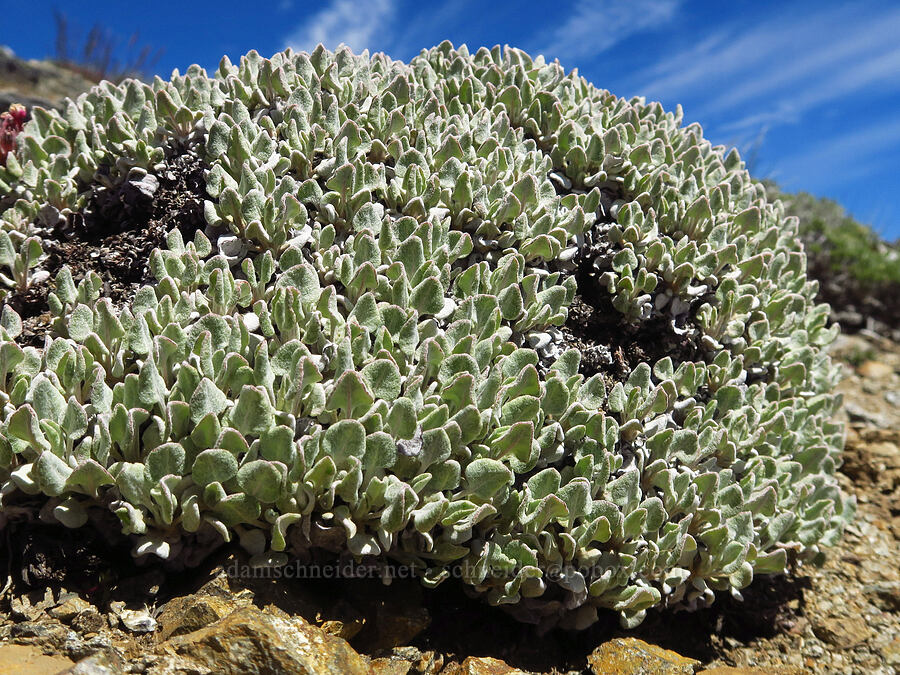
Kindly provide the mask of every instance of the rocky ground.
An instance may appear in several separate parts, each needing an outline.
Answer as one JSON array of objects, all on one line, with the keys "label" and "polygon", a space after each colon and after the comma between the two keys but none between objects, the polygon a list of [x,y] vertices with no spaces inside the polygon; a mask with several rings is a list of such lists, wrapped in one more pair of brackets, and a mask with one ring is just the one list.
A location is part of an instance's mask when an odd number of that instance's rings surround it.
[{"label": "rocky ground", "polygon": [[538,634],[495,609],[469,599],[451,581],[429,592],[410,579],[386,586],[374,579],[330,579],[250,578],[240,573],[241,553],[226,549],[192,572],[136,565],[117,543],[75,537],[33,524],[6,528],[1,565],[7,567],[8,579],[0,594],[0,673],[146,673],[159,675],[221,673],[372,673],[378,675],[499,675],[507,673],[638,673],[775,674],[826,673],[887,675],[900,670],[900,346],[872,333],[841,337],[832,350],[846,370],[841,389],[849,437],[840,481],[858,499],[858,515],[839,546],[829,551],[825,566],[800,568],[791,578],[759,578],[745,593],[744,602],[721,598],[713,607],[693,613],[654,613],[634,632],[621,631],[612,615],[586,632]]},{"label": "rocky ground", "polygon": [[28,108],[37,105],[47,108],[61,107],[65,97],[75,97],[95,84],[78,73],[49,61],[25,61],[16,57],[13,52],[6,47],[0,46],[0,111],[5,111],[11,103],[22,103]]}]

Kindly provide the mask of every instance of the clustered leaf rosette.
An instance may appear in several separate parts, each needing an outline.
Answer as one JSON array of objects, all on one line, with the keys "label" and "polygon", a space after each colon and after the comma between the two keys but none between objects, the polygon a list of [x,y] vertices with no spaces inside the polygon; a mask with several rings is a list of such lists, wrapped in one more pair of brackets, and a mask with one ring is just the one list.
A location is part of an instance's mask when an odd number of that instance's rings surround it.
[{"label": "clustered leaf rosette", "polygon": [[[100,278],[92,272],[77,283],[64,266],[48,299],[53,326],[42,348],[18,345],[22,319],[6,305],[0,321],[0,473],[4,503],[19,494],[40,496],[43,516],[76,528],[88,522],[90,508],[110,508],[136,541],[135,553],[175,557],[196,532],[236,538],[262,562],[276,563],[318,546],[347,556],[409,564],[431,585],[459,570],[466,584],[529,620],[585,627],[607,607],[635,626],[652,606],[707,604],[716,590],[744,588],[756,574],[784,572],[789,558],[809,559],[837,540],[853,508],[835,481],[843,430],[829,419],[839,401],[831,392],[839,376],[823,349],[834,337],[796,241],[796,225],[749,177],[735,150],[726,155],[656,103],[620,99],[515,48],[469,51],[444,43],[405,63],[348,51],[281,52],[268,61],[252,51],[235,66],[225,57],[212,78],[196,65],[169,81],[102,83],[58,113],[36,109],[0,175],[15,203],[2,213],[4,259],[21,255],[44,230],[85,206],[92,184],[124,182],[134,171],[157,172],[167,152],[196,152],[207,162],[204,229],[187,240],[175,229],[148,262],[154,279],[121,308],[102,295]],[[639,333],[651,320],[694,341],[693,358],[669,356],[636,366],[621,381],[580,372],[580,353],[568,346],[564,323],[578,291],[576,268],[585,258],[617,321]]]}]

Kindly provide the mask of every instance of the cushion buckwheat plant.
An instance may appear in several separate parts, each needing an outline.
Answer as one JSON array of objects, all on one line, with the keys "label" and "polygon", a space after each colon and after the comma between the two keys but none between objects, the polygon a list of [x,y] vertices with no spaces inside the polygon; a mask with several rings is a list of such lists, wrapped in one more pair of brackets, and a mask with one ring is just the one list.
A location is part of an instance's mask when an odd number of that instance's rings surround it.
[{"label": "cushion buckwheat plant", "polygon": [[746,173],[737,152],[709,145],[698,126],[641,99],[623,100],[516,48],[469,51],[444,43],[405,63],[342,49],[225,59],[212,77],[196,65],[167,81],[102,83],[57,113],[35,108],[0,171],[0,523],[28,509],[71,527],[92,527],[99,511],[113,512],[140,554],[176,559],[204,539],[237,540],[263,565],[319,554],[409,566],[430,586],[458,573],[471,588],[529,621],[584,627],[610,608],[632,627],[654,606],[702,606],[719,590],[738,591],[759,574],[784,572],[791,561],[814,559],[837,540],[854,507],[835,484],[843,429],[829,420],[839,400],[831,391],[839,376],[823,349],[836,335],[806,273],[795,225]]}]

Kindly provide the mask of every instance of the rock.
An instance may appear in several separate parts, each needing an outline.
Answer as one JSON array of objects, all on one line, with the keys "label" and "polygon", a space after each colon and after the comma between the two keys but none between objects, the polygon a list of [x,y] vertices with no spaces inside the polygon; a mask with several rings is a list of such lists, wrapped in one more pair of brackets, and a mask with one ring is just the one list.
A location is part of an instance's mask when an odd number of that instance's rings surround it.
[{"label": "rock", "polygon": [[392,648],[389,656],[372,659],[370,663],[375,675],[434,675],[452,672],[443,670],[444,662],[443,656],[432,651],[421,652],[418,648],[410,646]]},{"label": "rock", "polygon": [[717,666],[712,668],[701,670],[696,675],[805,675],[809,672],[803,668],[793,666],[773,667],[768,666],[764,669],[726,666]]},{"label": "rock", "polygon": [[[418,650],[414,650],[418,652],[418,658],[413,660],[413,664],[415,671],[424,675],[435,675],[441,671],[444,665],[444,656],[434,651],[421,652]],[[414,648],[400,648],[394,650],[395,652],[407,649],[416,649]]]},{"label": "rock", "polygon": [[813,633],[820,639],[842,650],[851,648],[862,643],[868,639],[869,633],[867,622],[858,616],[828,616],[813,620]]},{"label": "rock", "polygon": [[309,675],[351,675],[371,673],[368,662],[358,654],[342,639],[329,635],[301,618],[274,611],[265,612],[252,605],[238,609],[214,624],[188,634],[175,637],[160,645],[171,656],[190,661],[192,670],[185,666],[184,671],[202,673],[214,672],[221,675],[277,675],[283,673],[293,673]]},{"label": "rock", "polygon": [[409,661],[401,660],[397,660],[390,658],[376,658],[369,663],[374,675],[409,675],[412,665]]},{"label": "rock", "polygon": [[220,254],[224,256],[229,262],[229,264],[236,264],[231,261],[239,261],[243,258],[247,251],[247,244],[243,239],[234,235],[223,235],[218,238],[217,246]]},{"label": "rock", "polygon": [[95,654],[80,661],[67,670],[63,671],[58,675],[119,675],[126,672],[126,664],[122,657],[114,650],[109,650]]},{"label": "rock", "polygon": [[93,609],[90,604],[76,595],[72,595],[64,600],[57,606],[50,609],[48,612],[51,616],[65,623],[69,623],[80,613],[88,609]]},{"label": "rock", "polygon": [[19,620],[36,621],[43,613],[43,607],[32,605],[27,595],[23,595],[18,597],[12,597],[10,603],[10,612],[13,618]]},{"label": "rock", "polygon": [[73,633],[69,638],[65,644],[64,649],[67,656],[75,661],[80,661],[101,652],[112,649],[112,644],[111,639],[107,636],[98,635],[89,640],[85,641],[79,639]]},{"label": "rock", "polygon": [[159,180],[154,174],[147,174],[137,179],[127,181],[127,189],[125,193],[126,199],[134,199],[140,201],[151,200],[160,186]]},{"label": "rock", "polygon": [[147,633],[155,631],[157,627],[157,622],[150,614],[147,610],[134,610],[124,609],[119,614],[119,618],[122,624],[129,630],[135,633]]},{"label": "rock", "polygon": [[65,627],[57,622],[41,621],[27,621],[13,625],[10,631],[10,636],[16,643],[45,644],[60,650],[68,637],[69,632]]},{"label": "rock", "polygon": [[0,108],[5,111],[11,103],[20,103],[31,109],[35,104],[47,108],[62,108],[63,98],[68,97],[74,98],[96,84],[71,70],[49,61],[25,61],[16,57],[9,48],[1,48],[0,53]]},{"label": "rock", "polygon": [[889,365],[879,361],[871,360],[867,360],[857,368],[857,372],[862,376],[867,378],[878,379],[886,378],[894,373],[894,369]]},{"label": "rock", "polygon": [[248,604],[249,600],[205,594],[202,590],[196,594],[189,596],[175,598],[164,605],[157,618],[160,628],[160,640],[164,641],[172,637],[189,633],[205,627],[227,616],[237,609]]},{"label": "rock", "polygon": [[868,444],[867,449],[871,457],[870,460],[877,472],[892,472],[900,469],[900,450],[895,442],[886,441],[884,442],[873,442]]},{"label": "rock", "polygon": [[866,325],[866,316],[860,312],[850,308],[838,311],[835,311],[833,316],[835,321],[840,323],[841,326],[848,327],[859,328]]},{"label": "rock", "polygon": [[48,656],[43,654],[40,649],[32,645],[5,644],[0,647],[0,675],[14,675],[20,673],[27,673],[31,675],[53,675],[72,665],[72,660],[59,656]]},{"label": "rock", "polygon": [[886,664],[891,666],[900,667],[900,637],[894,639],[891,643],[885,646],[883,650],[883,656]]},{"label": "rock", "polygon": [[350,640],[358,634],[363,628],[365,624],[363,620],[351,620],[347,621],[333,620],[328,620],[321,623],[319,627],[328,634],[336,636],[346,640]]},{"label": "rock", "polygon": [[495,658],[487,657],[476,657],[470,656],[460,664],[453,667],[449,667],[442,672],[442,675],[527,675],[526,672],[508,665],[503,661]]},{"label": "rock", "polygon": [[871,425],[882,428],[888,426],[887,418],[879,414],[866,409],[856,404],[849,402],[845,404],[844,408],[851,422],[858,422]]},{"label": "rock", "polygon": [[42,283],[46,281],[50,278],[50,272],[46,270],[38,270],[31,275],[29,283],[33,285],[37,285]]},{"label": "rock", "polygon": [[393,607],[386,603],[378,611],[374,622],[377,633],[377,637],[373,645],[373,652],[379,649],[403,645],[409,643],[430,624],[430,615],[425,607],[411,608],[401,608]]},{"label": "rock", "polygon": [[862,480],[874,484],[880,484],[885,477],[885,466],[878,467],[872,450],[878,450],[886,459],[890,459],[889,453],[892,448],[896,455],[897,446],[892,443],[874,441],[862,438],[858,436],[852,437],[848,433],[848,438],[842,458],[843,462],[841,469],[843,473],[858,482]]},{"label": "rock", "polygon": [[105,616],[100,613],[95,607],[91,606],[81,612],[73,618],[70,624],[72,629],[82,634],[98,633],[108,625]]},{"label": "rock", "polygon": [[873,604],[885,611],[892,612],[900,612],[900,582],[894,582],[880,583],[867,585],[863,587],[863,592],[867,595],[871,597]]},{"label": "rock", "polygon": [[635,638],[616,638],[600,645],[588,658],[588,664],[595,675],[693,675],[700,662]]}]

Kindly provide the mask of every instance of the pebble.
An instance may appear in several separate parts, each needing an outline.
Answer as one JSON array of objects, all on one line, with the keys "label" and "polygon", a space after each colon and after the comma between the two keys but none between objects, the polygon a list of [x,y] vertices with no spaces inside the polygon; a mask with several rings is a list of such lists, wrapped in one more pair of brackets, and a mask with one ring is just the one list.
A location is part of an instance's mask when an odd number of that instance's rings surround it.
[{"label": "pebble", "polygon": [[130,186],[146,198],[152,198],[159,187],[159,182],[155,175],[148,174],[137,181],[129,181]]},{"label": "pebble", "polygon": [[700,664],[695,660],[682,656],[677,653],[635,638],[618,638],[602,643],[588,658],[588,664],[594,675],[632,675],[636,673],[655,673],[661,675],[693,675]]},{"label": "pebble", "polygon": [[30,276],[30,284],[39,284],[44,282],[48,280],[51,276],[49,271],[45,270],[39,270]]},{"label": "pebble", "polygon": [[126,610],[119,612],[119,618],[124,626],[134,633],[147,633],[155,631],[157,627],[157,621],[151,616],[147,610]]},{"label": "pebble", "polygon": [[108,625],[105,617],[95,607],[91,607],[81,612],[73,618],[70,625],[73,629],[82,634],[99,633],[102,629]]},{"label": "pebble", "polygon": [[813,624],[813,633],[821,640],[843,650],[849,649],[864,642],[869,636],[869,629],[865,620],[858,616],[832,616],[816,618]]},{"label": "pebble", "polygon": [[66,599],[58,605],[48,611],[51,616],[65,623],[69,623],[80,613],[92,607],[89,603],[77,596],[73,596]]},{"label": "pebble", "polygon": [[886,378],[894,373],[894,369],[890,366],[882,362],[874,360],[867,360],[857,368],[857,372],[862,376],[867,378],[878,379]]},{"label": "pebble", "polygon": [[247,313],[243,313],[241,317],[244,324],[248,331],[252,333],[257,331],[260,326],[260,321],[258,316],[253,312],[249,312]]},{"label": "pebble", "polygon": [[217,244],[220,253],[228,259],[242,257],[246,251],[246,243],[239,237],[232,235],[225,235],[219,237]]},{"label": "pebble", "polygon": [[896,407],[900,406],[900,393],[894,390],[890,390],[885,392],[883,396],[885,401],[889,404]]},{"label": "pebble", "polygon": [[423,436],[421,427],[418,427],[412,439],[402,439],[397,442],[397,451],[402,455],[408,457],[418,456],[421,451],[423,446]]},{"label": "pebble", "polygon": [[537,332],[531,333],[526,338],[529,345],[532,349],[541,349],[550,344],[551,339],[550,335],[544,332]]}]

